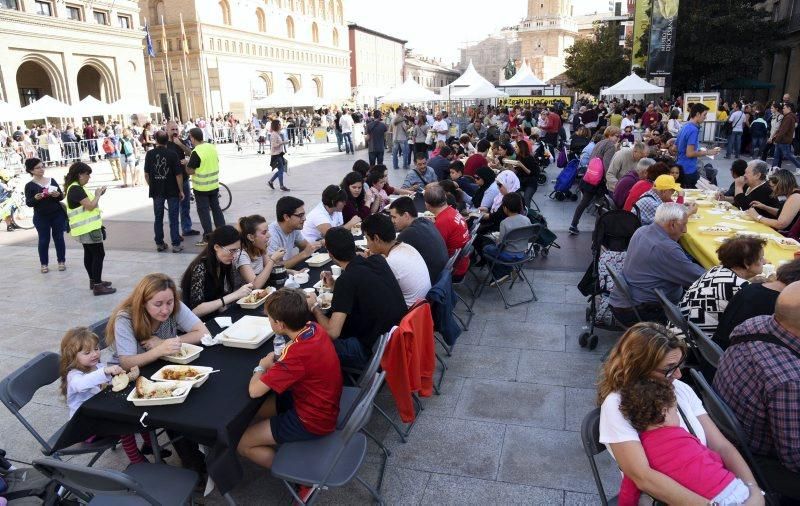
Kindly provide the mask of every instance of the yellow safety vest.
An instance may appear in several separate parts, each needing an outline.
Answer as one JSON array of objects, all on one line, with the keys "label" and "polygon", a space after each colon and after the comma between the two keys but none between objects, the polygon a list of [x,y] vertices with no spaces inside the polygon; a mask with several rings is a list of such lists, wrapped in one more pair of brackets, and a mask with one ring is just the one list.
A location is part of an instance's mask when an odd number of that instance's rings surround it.
[{"label": "yellow safety vest", "polygon": [[200,158],[202,164],[195,171],[192,178],[193,189],[197,191],[206,192],[215,190],[219,188],[219,165],[218,154],[215,146],[208,143],[204,143],[195,147],[194,150]]},{"label": "yellow safety vest", "polygon": [[[69,223],[71,236],[76,237],[101,228],[102,224],[101,212],[99,208],[88,211],[81,205],[72,209],[69,208],[69,204],[67,204],[67,215]],[[94,200],[94,193],[87,188],[83,188],[89,200]],[[78,182],[74,182],[66,188],[67,195],[73,186],[80,186]]]}]

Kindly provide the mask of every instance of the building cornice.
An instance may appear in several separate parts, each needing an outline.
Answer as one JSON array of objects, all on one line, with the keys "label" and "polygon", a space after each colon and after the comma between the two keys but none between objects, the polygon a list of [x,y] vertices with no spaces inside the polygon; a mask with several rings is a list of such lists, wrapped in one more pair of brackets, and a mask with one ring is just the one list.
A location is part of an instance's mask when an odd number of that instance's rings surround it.
[{"label": "building cornice", "polygon": [[[105,36],[120,37],[140,41],[144,39],[145,33],[138,29],[127,29],[109,25],[99,25],[95,23],[84,21],[75,21],[67,19],[45,16],[33,15],[5,9],[0,9],[0,21],[3,25],[2,34],[14,33],[22,35],[27,38],[37,34],[37,30],[31,28],[41,28],[38,32],[49,37],[58,34],[51,31],[56,30],[72,33],[85,33]],[[74,37],[64,36],[64,40],[86,40]],[[136,11],[120,13],[135,16]],[[13,24],[22,25],[18,28],[14,29]]]}]

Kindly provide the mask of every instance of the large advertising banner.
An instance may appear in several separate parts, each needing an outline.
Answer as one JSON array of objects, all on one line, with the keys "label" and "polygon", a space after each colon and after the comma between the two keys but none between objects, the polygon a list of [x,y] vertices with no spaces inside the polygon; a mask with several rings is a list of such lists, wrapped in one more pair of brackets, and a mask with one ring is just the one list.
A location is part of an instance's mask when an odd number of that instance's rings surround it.
[{"label": "large advertising banner", "polygon": [[496,102],[501,106],[511,107],[517,105],[523,106],[527,105],[532,106],[544,105],[546,107],[551,107],[560,102],[566,108],[570,108],[573,102],[573,97],[569,96],[510,96],[507,98],[501,98]]},{"label": "large advertising banner", "polygon": [[647,54],[636,56],[642,48],[641,41],[642,36],[647,33],[650,27],[650,18],[646,13],[651,4],[651,0],[636,0],[635,5],[634,18],[633,41],[632,54],[631,58],[632,68],[645,68],[647,63]]},{"label": "large advertising banner", "polygon": [[651,19],[649,51],[647,65],[647,78],[656,85],[667,87],[671,86],[671,77],[674,59],[676,26],[679,7],[679,0],[653,0]]}]

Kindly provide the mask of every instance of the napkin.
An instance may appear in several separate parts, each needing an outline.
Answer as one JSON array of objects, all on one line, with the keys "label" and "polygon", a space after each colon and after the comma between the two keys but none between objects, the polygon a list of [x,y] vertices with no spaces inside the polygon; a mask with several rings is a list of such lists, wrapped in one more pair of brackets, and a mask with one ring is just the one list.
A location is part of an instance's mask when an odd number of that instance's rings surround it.
[{"label": "napkin", "polygon": [[232,322],[231,317],[217,317],[216,316],[215,321],[220,328],[224,328],[228,327],[232,325]]},{"label": "napkin", "polygon": [[205,346],[213,346],[219,344],[219,340],[215,337],[213,337],[209,334],[205,334],[201,339],[201,343]]},{"label": "napkin", "polygon": [[295,289],[300,288],[300,284],[295,281],[294,276],[290,275],[284,284],[284,287],[289,288]]}]

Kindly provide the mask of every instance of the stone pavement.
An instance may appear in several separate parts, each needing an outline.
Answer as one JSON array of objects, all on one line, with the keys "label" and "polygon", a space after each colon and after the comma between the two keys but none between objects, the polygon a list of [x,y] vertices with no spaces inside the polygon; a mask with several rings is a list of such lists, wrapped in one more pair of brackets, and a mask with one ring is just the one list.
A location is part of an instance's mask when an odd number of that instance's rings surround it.
[{"label": "stone pavement", "polygon": [[[550,258],[535,260],[530,271],[539,301],[505,310],[495,289],[488,287],[475,305],[476,317],[457,343],[442,388],[442,395],[423,400],[425,408],[405,445],[380,417],[373,417],[370,428],[392,450],[382,491],[389,504],[598,504],[596,490],[580,441],[581,418],[594,407],[596,370],[615,336],[601,334],[600,345],[592,353],[578,346],[586,303],[575,287],[589,262],[590,232],[571,238],[565,233],[575,204],[548,200],[549,184],[537,193],[537,200],[564,248],[551,250]],[[88,289],[78,244],[68,238],[68,271],[39,274],[34,232],[0,233],[0,253],[3,257],[3,275],[0,279],[0,379],[41,351],[57,351],[63,330],[76,325],[86,325],[106,317],[144,274],[158,270],[179,279],[196,247],[188,246],[186,254],[156,253],[152,241],[151,208],[144,189],[112,189],[102,201],[109,234],[104,276],[120,290],[112,296],[94,297]],[[264,183],[267,158],[253,154],[236,154],[230,146],[222,146],[222,180],[232,185],[233,205],[226,215],[229,221],[240,215],[260,213],[273,220],[275,200],[283,193],[269,190]],[[310,207],[317,204],[323,186],[338,183],[356,158],[337,153],[334,145],[311,146],[290,155],[290,172],[285,184]],[[290,496],[269,473],[247,463],[244,480],[232,494],[239,504],[287,504]],[[45,435],[67,420],[67,410],[54,384],[40,391],[23,412]],[[0,407],[0,445],[14,461],[28,462],[41,455],[36,442],[6,410]],[[355,481],[347,487],[322,493],[322,504],[368,504],[370,497]],[[619,476],[609,456],[600,458],[606,492],[617,493]],[[360,473],[367,481],[376,479],[379,459],[377,450],[371,444],[368,461]],[[107,452],[98,465],[121,469],[127,464],[123,451]],[[108,165],[99,163],[93,176],[95,184],[110,181]],[[392,183],[400,183],[405,171],[393,171],[387,155]],[[593,216],[584,216],[581,230],[591,231]],[[394,412],[387,390],[378,400]],[[217,492],[207,498],[208,503],[223,503]],[[510,295],[523,295],[522,287],[516,284]],[[63,180],[63,171],[52,169],[52,176]],[[556,177],[557,168],[550,166],[549,179]]]}]

